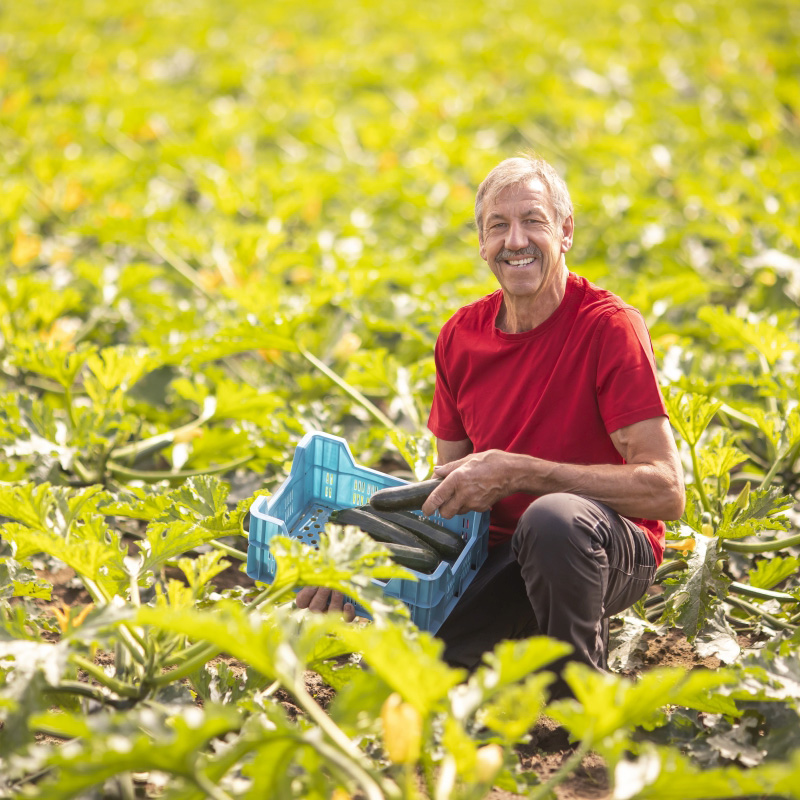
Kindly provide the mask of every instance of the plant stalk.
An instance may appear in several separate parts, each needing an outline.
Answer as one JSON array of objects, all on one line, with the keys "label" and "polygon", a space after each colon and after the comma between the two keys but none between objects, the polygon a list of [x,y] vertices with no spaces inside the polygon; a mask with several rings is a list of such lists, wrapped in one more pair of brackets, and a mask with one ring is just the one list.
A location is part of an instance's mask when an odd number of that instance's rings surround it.
[{"label": "plant stalk", "polygon": [[728,596],[724,598],[724,602],[748,613],[760,617],[771,626],[778,629],[792,631],[796,630],[796,626],[777,618],[772,615],[765,612],[757,606],[739,598]]},{"label": "plant stalk", "polygon": [[773,591],[751,586],[737,582],[732,582],[728,589],[735,594],[762,600],[775,600],[782,603],[800,603],[800,600],[787,593]]},{"label": "plant stalk", "polygon": [[[63,680],[58,686],[47,687],[47,694],[67,694],[81,696],[95,701],[100,704],[109,705],[115,708],[125,707],[129,707],[129,703],[120,701],[104,694],[88,684],[78,681]],[[59,735],[43,728],[38,728],[39,731],[53,735]]]},{"label": "plant stalk", "polygon": [[208,542],[213,546],[229,556],[241,561],[247,561],[247,553],[215,539]]},{"label": "plant stalk", "polygon": [[[172,655],[164,662],[166,666],[170,666],[183,663],[188,659],[194,659],[202,653],[206,652],[210,646],[205,642],[200,641]],[[292,587],[288,586],[271,595],[271,587],[268,586],[257,595],[249,605],[247,609],[254,610],[258,608],[269,599],[276,601],[285,595],[292,591]],[[207,657],[199,664],[195,664],[195,669],[198,668],[210,658],[215,657],[212,655]],[[174,672],[169,674],[174,676]]]},{"label": "plant stalk", "polygon": [[544,782],[537,787],[529,796],[529,800],[543,800],[551,794],[555,788],[565,780],[579,767],[582,762],[583,758],[590,749],[591,739],[581,741],[579,746],[569,758],[563,762],[559,769]]},{"label": "plant stalk", "polygon": [[711,513],[711,506],[702,483],[702,478],[699,466],[699,462],[696,451],[696,445],[691,445],[690,450],[694,480],[693,482],[698,492],[704,511]]},{"label": "plant stalk", "polygon": [[789,547],[800,545],[800,534],[780,539],[775,539],[765,542],[744,543],[737,540],[721,540],[721,544],[722,548],[730,552],[747,553],[755,553],[774,552]]},{"label": "plant stalk", "polygon": [[150,482],[164,480],[181,480],[202,475],[218,474],[228,472],[246,463],[252,459],[252,455],[247,455],[229,462],[198,470],[171,471],[148,471],[132,469],[124,466],[113,460],[109,460],[106,465],[109,472],[115,477],[127,480],[139,480]]},{"label": "plant stalk", "polygon": [[106,675],[104,670],[82,656],[74,654],[70,657],[75,664],[102,685],[121,696],[136,699],[140,698],[140,690],[117,679]]},{"label": "plant stalk", "polygon": [[111,453],[113,459],[122,459],[131,457],[135,460],[145,455],[149,455],[159,451],[173,442],[175,438],[186,434],[198,428],[212,417],[213,413],[204,413],[187,424],[163,433],[126,445],[114,448]]},{"label": "plant stalk", "polygon": [[362,765],[363,755],[328,715],[314,700],[308,693],[301,679],[295,679],[291,684],[291,690],[293,695],[305,712],[318,727],[347,758],[334,759],[361,784],[369,800],[384,800],[384,794],[380,787]]},{"label": "plant stalk", "polygon": [[148,242],[157,255],[197,289],[202,294],[216,307],[217,302],[213,295],[205,288],[199,279],[195,270],[179,256],[170,250],[164,242],[157,238],[148,235]]},{"label": "plant stalk", "polygon": [[192,780],[206,797],[210,797],[213,800],[232,800],[234,799],[212,781],[197,768],[192,775]]},{"label": "plant stalk", "polygon": [[673,572],[685,570],[688,566],[686,562],[682,560],[674,560],[663,563],[657,570],[653,582],[658,583],[662,581],[667,575]]},{"label": "plant stalk", "polygon": [[330,379],[354,399],[383,425],[389,430],[397,431],[396,427],[388,417],[359,391],[304,348],[300,347],[299,351],[301,355]]}]

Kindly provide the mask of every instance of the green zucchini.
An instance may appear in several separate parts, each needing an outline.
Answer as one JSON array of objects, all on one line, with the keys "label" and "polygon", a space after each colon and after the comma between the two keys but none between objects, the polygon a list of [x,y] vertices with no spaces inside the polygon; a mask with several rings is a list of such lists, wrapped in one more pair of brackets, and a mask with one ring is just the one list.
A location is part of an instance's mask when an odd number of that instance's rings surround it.
[{"label": "green zucchini", "polygon": [[430,546],[443,557],[449,560],[455,560],[464,548],[465,542],[462,537],[443,526],[409,511],[387,512],[375,510],[374,514],[384,520],[395,524],[413,533],[421,540]]},{"label": "green zucchini", "polygon": [[374,493],[368,501],[375,510],[386,511],[420,510],[425,501],[436,487],[441,483],[443,479],[436,478],[429,480],[382,489]]},{"label": "green zucchini", "polygon": [[408,568],[419,572],[430,573],[434,571],[440,562],[438,555],[432,550],[428,548],[425,549],[390,543],[384,543],[392,554],[392,559],[397,563]]},{"label": "green zucchini", "polygon": [[403,528],[392,522],[382,519],[370,511],[363,508],[348,508],[332,511],[329,517],[329,521],[335,524],[356,526],[378,541],[427,550],[434,554],[432,548],[425,543],[412,532]]},{"label": "green zucchini", "polygon": [[396,562],[411,569],[427,573],[433,572],[440,562],[440,558],[434,550],[409,531],[376,516],[372,513],[361,508],[348,508],[332,511],[328,518],[332,524],[357,526],[376,540],[386,545]]}]

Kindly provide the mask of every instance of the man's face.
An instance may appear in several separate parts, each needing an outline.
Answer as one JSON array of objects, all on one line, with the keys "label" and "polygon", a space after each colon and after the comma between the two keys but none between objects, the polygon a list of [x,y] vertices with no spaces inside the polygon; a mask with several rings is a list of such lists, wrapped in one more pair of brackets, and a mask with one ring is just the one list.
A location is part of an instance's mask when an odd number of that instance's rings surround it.
[{"label": "man's face", "polygon": [[531,179],[527,183],[503,189],[494,200],[486,203],[483,213],[483,232],[480,243],[480,255],[489,265],[506,294],[519,299],[536,294],[543,282],[547,282],[555,272],[553,268],[572,245],[573,220],[571,216],[559,224],[546,186],[539,179]]}]

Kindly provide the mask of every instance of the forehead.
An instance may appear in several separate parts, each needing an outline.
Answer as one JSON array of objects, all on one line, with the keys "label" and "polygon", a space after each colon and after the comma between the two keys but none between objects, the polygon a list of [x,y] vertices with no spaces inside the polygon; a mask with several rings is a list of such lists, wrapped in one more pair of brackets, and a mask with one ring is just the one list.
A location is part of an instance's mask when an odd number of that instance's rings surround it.
[{"label": "forehead", "polygon": [[490,214],[495,213],[504,214],[519,211],[523,213],[530,209],[540,209],[552,216],[553,208],[549,190],[539,178],[532,178],[522,183],[505,187],[488,199],[486,207],[485,217],[488,218]]}]

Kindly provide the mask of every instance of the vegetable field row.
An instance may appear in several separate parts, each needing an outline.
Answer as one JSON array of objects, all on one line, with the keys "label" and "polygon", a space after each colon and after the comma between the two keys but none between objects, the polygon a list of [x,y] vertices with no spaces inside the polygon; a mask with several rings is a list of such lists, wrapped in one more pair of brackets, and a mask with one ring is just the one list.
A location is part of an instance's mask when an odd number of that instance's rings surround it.
[{"label": "vegetable field row", "polygon": [[[164,0],[34,0],[0,6],[0,552],[0,797],[478,799],[504,791],[544,799],[575,774],[589,752],[602,756],[614,799],[800,797],[800,232],[800,12],[790,0],[683,2],[573,0],[565,4],[433,0],[427,3]],[[274,544],[278,573],[273,584],[254,583],[242,573],[249,503],[285,480],[297,441],[310,429],[345,437],[359,462],[423,479],[430,475],[434,447],[425,426],[433,388],[433,345],[440,326],[458,307],[494,289],[471,220],[475,187],[494,163],[523,149],[538,151],[565,175],[577,212],[569,266],[644,311],[687,478],[687,513],[671,527],[656,590],[613,624],[612,676],[569,669],[576,700],[546,703],[547,665],[564,654],[562,644],[542,639],[500,645],[472,677],[443,665],[437,640],[411,625],[406,607],[384,596],[371,580],[407,575],[378,544],[351,529],[332,529],[316,551],[288,538]],[[550,777],[521,768],[519,755],[542,711],[564,726],[577,744]],[[295,589],[321,584],[342,590],[374,615],[369,626],[300,613],[291,604]],[[642,663],[646,644],[675,630],[713,671]]]}]

